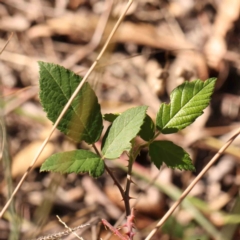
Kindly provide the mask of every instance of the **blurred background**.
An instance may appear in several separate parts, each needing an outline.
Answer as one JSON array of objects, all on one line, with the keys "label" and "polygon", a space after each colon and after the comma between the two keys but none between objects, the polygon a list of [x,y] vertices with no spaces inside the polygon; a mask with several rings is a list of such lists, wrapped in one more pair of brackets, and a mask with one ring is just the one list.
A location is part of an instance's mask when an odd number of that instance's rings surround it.
[{"label": "blurred background", "polygon": [[[240,0],[171,0],[134,0],[132,5],[103,57],[89,80],[97,94],[103,113],[120,113],[133,106],[149,105],[148,114],[154,119],[162,101],[168,102],[171,91],[184,81],[217,77],[218,80],[211,104],[194,124],[179,133],[161,136],[157,138],[170,140],[181,146],[189,152],[196,168],[196,172],[185,172],[169,169],[163,166],[160,170],[150,163],[147,151],[143,151],[135,163],[131,196],[135,198],[130,203],[136,202],[136,234],[134,239],[144,239],[157,222],[225,142],[240,126],[240,18]],[[96,58],[110,32],[128,1],[108,0],[104,1],[90,0],[0,0],[0,50],[13,33],[9,43],[0,56],[0,92],[1,116],[0,145],[1,149],[0,174],[0,204],[2,208],[50,131],[52,124],[47,118],[40,105],[38,95],[39,70],[37,60],[57,63],[83,76]],[[87,148],[86,144],[77,145],[65,138],[57,129],[33,170],[28,176],[5,215],[0,221],[0,239],[38,239],[36,237],[65,231],[64,226],[56,219],[57,214],[71,228],[90,223],[76,232],[86,240],[105,239],[109,231],[101,226],[99,219],[105,218],[113,225],[122,215],[124,221],[124,207],[118,190],[107,173],[98,179],[92,179],[88,175],[39,173],[39,168],[44,160],[53,153],[80,148]],[[240,176],[240,141],[238,138],[195,187],[189,196],[152,239],[171,240],[206,240],[217,239],[221,240],[240,239],[240,198],[239,194]],[[123,185],[126,180],[126,172],[127,158],[124,154],[119,160],[107,162]],[[77,239],[73,234],[61,239]],[[96,146],[101,146],[101,138]],[[115,235],[110,239],[118,239]]]}]

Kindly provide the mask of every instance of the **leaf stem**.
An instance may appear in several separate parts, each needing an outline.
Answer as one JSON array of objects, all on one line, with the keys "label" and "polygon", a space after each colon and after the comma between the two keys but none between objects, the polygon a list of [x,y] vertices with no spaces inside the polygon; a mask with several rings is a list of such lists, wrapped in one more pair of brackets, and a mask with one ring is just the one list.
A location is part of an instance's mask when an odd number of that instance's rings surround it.
[{"label": "leaf stem", "polygon": [[99,151],[94,142],[92,145],[96,153],[102,158],[102,155]]},{"label": "leaf stem", "polygon": [[157,131],[155,135],[152,140],[152,141],[156,139],[161,133],[160,131]]},{"label": "leaf stem", "polygon": [[126,214],[128,217],[131,213],[131,209],[129,200],[132,198],[129,196],[130,188],[131,183],[133,182],[131,177],[132,173],[132,170],[133,164],[140,151],[141,147],[140,145],[135,151],[133,145],[130,152],[129,161],[127,176],[127,180],[126,187],[124,193],[126,200],[125,204]]},{"label": "leaf stem", "polygon": [[[125,193],[121,185],[117,179],[115,177],[112,172],[106,164],[103,158],[105,168],[108,173],[113,180],[116,185],[118,188],[123,198],[125,204],[126,201],[125,200]],[[101,158],[103,157],[99,150],[97,148],[94,142],[92,145],[95,151]]]}]

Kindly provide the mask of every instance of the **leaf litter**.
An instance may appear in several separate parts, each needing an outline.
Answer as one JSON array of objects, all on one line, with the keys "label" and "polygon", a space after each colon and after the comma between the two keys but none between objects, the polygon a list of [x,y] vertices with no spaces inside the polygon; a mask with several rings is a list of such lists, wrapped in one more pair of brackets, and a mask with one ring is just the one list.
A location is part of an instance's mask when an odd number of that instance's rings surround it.
[{"label": "leaf litter", "polygon": [[[139,237],[144,237],[144,229],[162,216],[165,211],[172,203],[176,192],[185,188],[219,148],[222,139],[239,126],[239,87],[238,83],[240,62],[238,35],[239,25],[239,9],[237,0],[219,2],[214,5],[208,1],[183,5],[181,1],[176,1],[166,4],[160,1],[144,1],[134,2],[133,7],[114,38],[113,47],[99,64],[98,70],[90,80],[98,95],[103,113],[120,113],[133,106],[145,105],[149,106],[148,115],[155,116],[161,102],[169,102],[169,92],[185,80],[190,81],[199,78],[204,80],[209,77],[218,77],[217,89],[212,99],[211,106],[194,124],[180,134],[164,136],[164,141],[173,141],[184,148],[188,148],[196,169],[195,173],[168,170],[164,167],[159,173],[164,175],[160,182],[165,184],[170,192],[156,185],[146,188],[145,177],[149,176],[153,179],[156,174],[155,166],[151,166],[147,154],[142,152],[134,166],[135,174],[132,196],[147,199],[136,206],[136,225]],[[1,93],[4,98],[5,120],[10,148],[9,153],[13,160],[11,169],[17,169],[12,176],[14,185],[22,174],[21,168],[27,168],[32,151],[42,138],[43,131],[49,131],[51,125],[40,108],[37,87],[39,78],[37,60],[61,64],[74,55],[74,59],[71,63],[71,70],[82,75],[86,72],[115,20],[124,5],[120,4],[113,5],[102,39],[94,49],[83,52],[97,28],[102,27],[97,25],[105,6],[101,2],[72,0],[68,2],[62,1],[36,1],[10,0],[1,4],[0,38],[0,47],[4,45],[11,31],[16,32],[1,56]],[[121,200],[113,191],[114,186],[108,175],[104,175],[99,181],[95,180],[87,181],[88,176],[71,174],[63,180],[46,173],[39,173],[39,167],[36,165],[17,195],[13,205],[22,206],[15,211],[23,220],[18,232],[18,239],[30,239],[35,237],[63,231],[54,215],[61,213],[65,222],[73,228],[82,224],[97,216],[116,221],[122,212]],[[199,183],[191,194],[199,203],[194,205],[204,213],[213,225],[224,231],[224,226],[231,222],[231,218],[227,221],[222,215],[214,216],[221,211],[231,213],[237,195],[239,184],[238,169],[239,157],[238,140]],[[184,208],[173,216],[182,229],[173,239],[186,237],[188,227],[197,220],[197,216],[189,215],[188,208]],[[56,132],[50,143],[55,152],[74,150],[76,145],[63,137],[62,133]],[[126,156],[122,155],[117,168],[112,161],[111,166],[119,179],[124,183],[126,176],[124,170]],[[10,222],[0,219],[0,239],[7,239],[10,235]],[[11,191],[11,187],[8,183],[1,164],[1,177],[3,186]],[[7,196],[2,187],[0,193],[1,207],[5,203]],[[87,231],[81,235],[85,239],[91,239],[91,230]],[[52,200],[39,197],[53,192],[54,196]],[[152,195],[162,204],[159,208],[154,201],[150,201]],[[237,230],[232,233],[232,239],[238,239],[240,234]],[[166,227],[163,231],[168,237],[173,233]],[[72,202],[64,201],[64,196],[71,196]],[[74,195],[74,190],[79,191],[79,187],[84,194]],[[79,147],[87,150],[87,144],[81,143]],[[193,232],[199,232],[199,226],[192,227]],[[200,227],[203,236],[205,231],[204,227]],[[100,149],[101,139],[96,144]],[[97,194],[90,190],[94,187]],[[224,9],[229,9],[230,13],[226,13]],[[79,49],[83,51],[75,55]]]}]

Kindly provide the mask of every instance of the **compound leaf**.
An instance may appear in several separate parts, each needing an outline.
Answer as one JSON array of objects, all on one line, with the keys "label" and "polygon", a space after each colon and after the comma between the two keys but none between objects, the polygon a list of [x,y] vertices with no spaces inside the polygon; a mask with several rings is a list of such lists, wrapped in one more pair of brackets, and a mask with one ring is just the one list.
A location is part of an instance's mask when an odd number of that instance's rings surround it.
[{"label": "compound leaf", "polygon": [[211,78],[205,81],[197,80],[190,82],[186,82],[176,88],[172,92],[170,96],[171,101],[170,104],[165,104],[165,103],[161,105],[157,115],[156,123],[158,130],[165,134],[174,133],[188,126],[193,122],[194,122],[196,118],[202,115],[203,111],[209,104],[211,95],[212,95],[214,87],[216,80],[215,78]]},{"label": "compound leaf", "polygon": [[[84,83],[80,91],[76,97],[58,125],[58,129],[76,142],[79,142],[83,140],[90,144],[96,142],[99,138],[101,134],[103,126],[102,123],[102,116],[100,110],[100,106],[97,98],[89,83]],[[47,117],[54,123],[55,123],[62,110],[81,81],[82,79],[72,71],[68,70],[63,67],[56,64],[41,62],[39,62],[40,70],[40,99],[43,107],[47,114]]]},{"label": "compound leaf", "polygon": [[102,152],[105,158],[112,159],[118,158],[122,153],[124,151],[129,151],[131,147],[131,145],[130,141],[138,134],[143,123],[146,115],[147,106],[139,106],[141,107],[137,107],[129,109],[117,117],[113,122],[107,133],[107,136],[102,147]]},{"label": "compound leaf", "polygon": [[191,170],[191,171],[195,170],[194,166],[188,153],[184,151],[181,147],[174,144],[173,142],[169,141],[155,141],[150,144],[149,149],[149,154],[151,158],[151,161],[155,164],[157,168],[160,168],[163,162],[169,167],[174,168],[176,168],[182,170]]},{"label": "compound leaf", "polygon": [[63,174],[68,173],[89,173],[92,177],[96,177],[96,178],[100,176],[104,173],[104,161],[95,154],[89,151],[85,150],[73,150],[73,151],[58,153],[51,156],[42,164],[40,171],[47,171],[58,172]]}]

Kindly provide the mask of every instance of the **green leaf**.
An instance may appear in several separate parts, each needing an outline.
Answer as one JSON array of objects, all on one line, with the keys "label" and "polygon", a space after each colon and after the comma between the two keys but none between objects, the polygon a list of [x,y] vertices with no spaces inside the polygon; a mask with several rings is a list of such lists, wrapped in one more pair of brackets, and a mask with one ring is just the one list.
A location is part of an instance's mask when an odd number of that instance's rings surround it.
[{"label": "green leaf", "polygon": [[139,136],[146,141],[147,141],[151,140],[154,136],[155,132],[155,126],[153,121],[149,115],[146,115],[145,120],[144,118],[144,122],[139,133]]},{"label": "green leaf", "polygon": [[120,114],[121,113],[108,113],[110,114],[105,114],[103,115],[103,119],[107,121],[112,123]]},{"label": "green leaf", "polygon": [[64,152],[55,154],[49,157],[42,165],[40,171],[47,171],[58,172],[63,174],[68,173],[84,173],[88,172],[91,176],[96,177],[97,177],[101,176],[104,172],[104,161],[95,154],[89,151],[85,150],[73,150],[75,151]]},{"label": "green leaf", "polygon": [[169,167],[174,168],[176,168],[182,170],[190,170],[194,172],[195,168],[192,163],[191,159],[188,153],[184,151],[181,147],[174,144],[173,142],[169,141],[155,141],[150,144],[149,149],[149,154],[151,158],[151,161],[155,164],[157,168],[160,168],[163,162]]},{"label": "green leaf", "polygon": [[104,146],[109,133],[112,126],[112,125],[113,124],[109,125],[104,135],[103,134],[102,143],[102,148]]},{"label": "green leaf", "polygon": [[[99,138],[101,134],[103,126],[102,123],[102,116],[100,110],[100,105],[98,104],[98,100],[94,92],[88,83],[84,83],[84,84],[80,91],[63,117],[57,128],[74,141],[79,142],[83,140],[90,144],[96,142]],[[81,81],[81,78],[73,72],[55,64],[49,63],[39,62],[40,70],[40,99],[43,107],[47,114],[47,116],[51,121],[55,123],[62,110]]]},{"label": "green leaf", "polygon": [[211,96],[213,92],[216,79],[212,78],[205,81],[197,80],[190,82],[186,82],[181,85],[172,91],[170,97],[171,101],[170,104],[162,104],[157,115],[156,123],[158,130],[165,134],[174,133],[186,127],[196,120],[196,118],[202,115],[203,111],[209,104]]},{"label": "green leaf", "polygon": [[[112,123],[119,115],[122,115],[119,113],[114,113],[116,114],[109,113],[111,114],[107,114],[103,115],[103,119]],[[104,146],[106,140],[110,130],[112,126],[112,124],[110,124],[107,129],[102,139],[102,146]]]},{"label": "green leaf", "polygon": [[[119,115],[122,115],[119,113],[114,113],[116,114],[111,113],[109,114],[107,114],[103,115],[103,119],[112,123]],[[112,126],[112,124],[110,124],[107,129],[102,139],[102,146],[104,146],[106,140],[110,130]]]},{"label": "green leaf", "polygon": [[102,150],[104,157],[104,158],[113,159],[117,158],[121,155],[123,151],[129,151],[131,147],[131,145],[130,141],[137,135],[140,130],[142,124],[143,124],[146,113],[147,107],[145,106],[139,106],[141,107],[137,107],[129,109],[116,118],[112,125],[109,129],[109,131],[103,146],[102,145]]}]

